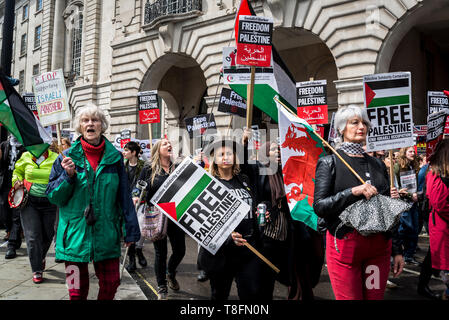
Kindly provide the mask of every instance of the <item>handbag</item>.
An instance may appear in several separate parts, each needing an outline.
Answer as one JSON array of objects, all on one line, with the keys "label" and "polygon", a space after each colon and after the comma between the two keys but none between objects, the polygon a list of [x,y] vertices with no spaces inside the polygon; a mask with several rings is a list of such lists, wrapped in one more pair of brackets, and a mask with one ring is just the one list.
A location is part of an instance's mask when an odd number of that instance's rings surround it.
[{"label": "handbag", "polygon": [[[267,222],[263,231],[264,235],[271,238],[275,240],[282,241],[286,240],[287,236],[287,219],[285,215],[285,212],[281,210],[280,202],[277,206],[271,207],[271,212],[270,216],[273,217],[269,222]],[[274,214],[273,210],[278,211]]]},{"label": "handbag", "polygon": [[141,230],[141,234],[144,238],[154,242],[165,238],[167,234],[167,223],[168,223],[166,215],[160,211],[157,207],[149,205],[146,203],[139,206],[137,212],[139,223]]}]

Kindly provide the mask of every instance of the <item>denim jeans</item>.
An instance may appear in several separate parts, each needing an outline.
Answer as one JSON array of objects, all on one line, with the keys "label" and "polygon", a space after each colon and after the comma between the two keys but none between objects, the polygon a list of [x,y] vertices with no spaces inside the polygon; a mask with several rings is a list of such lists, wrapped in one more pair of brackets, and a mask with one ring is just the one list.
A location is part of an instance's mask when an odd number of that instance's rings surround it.
[{"label": "denim jeans", "polygon": [[[185,234],[183,230],[176,225],[170,220],[168,220],[167,231],[167,236],[166,238],[156,241],[154,241],[155,255],[155,260],[154,267],[156,275],[158,286],[167,285],[166,275],[167,270],[169,274],[176,274],[176,269],[181,262],[185,254],[186,247],[185,244]],[[172,254],[169,259],[168,264],[168,270],[167,268],[167,237],[168,237],[170,241],[172,249]]]},{"label": "denim jeans", "polygon": [[27,250],[31,266],[32,272],[43,272],[43,261],[45,258],[54,236],[54,227],[56,215],[56,206],[50,203],[46,197],[35,197],[30,195],[26,206],[21,211],[21,220],[27,246]]},{"label": "denim jeans", "polygon": [[398,229],[399,235],[403,242],[404,250],[404,258],[411,258],[414,256],[417,246],[418,241],[419,221],[419,215],[416,203],[415,203],[410,210],[403,213],[400,219],[400,224]]}]

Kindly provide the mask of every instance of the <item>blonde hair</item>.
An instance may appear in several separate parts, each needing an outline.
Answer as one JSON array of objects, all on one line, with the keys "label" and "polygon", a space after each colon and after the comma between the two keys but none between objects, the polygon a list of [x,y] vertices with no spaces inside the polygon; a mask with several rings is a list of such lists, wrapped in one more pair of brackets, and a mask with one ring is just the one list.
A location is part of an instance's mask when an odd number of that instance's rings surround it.
[{"label": "blonde hair", "polygon": [[102,109],[93,104],[90,104],[90,103],[85,106],[79,109],[77,113],[75,118],[74,125],[76,132],[81,134],[81,119],[85,116],[91,117],[95,117],[99,119],[101,123],[101,129],[102,127],[101,133],[103,134],[107,129],[109,125],[108,121]]},{"label": "blonde hair", "polygon": [[419,162],[418,158],[415,153],[415,159],[412,161],[409,160],[406,156],[407,149],[413,148],[415,147],[406,147],[400,149],[398,159],[399,168],[402,169],[408,169],[408,165],[411,164],[413,168],[416,172],[419,170]]},{"label": "blonde hair", "polygon": [[[158,175],[162,174],[162,170],[163,170],[161,163],[160,154],[160,150],[162,143],[164,140],[169,141],[166,139],[161,139],[154,144],[151,149],[150,165],[151,171],[151,185],[153,185],[156,175]],[[170,174],[173,170],[173,162],[171,162],[169,170]]]},{"label": "blonde hair", "polygon": [[216,155],[219,148],[228,148],[232,150],[234,159],[233,162],[232,171],[232,175],[235,176],[240,172],[240,167],[239,163],[238,158],[236,155],[236,150],[235,150],[229,146],[223,145],[225,146],[220,146],[215,149],[211,160],[210,163],[209,171],[212,176],[219,178],[221,178],[218,168],[218,166],[216,163]]}]

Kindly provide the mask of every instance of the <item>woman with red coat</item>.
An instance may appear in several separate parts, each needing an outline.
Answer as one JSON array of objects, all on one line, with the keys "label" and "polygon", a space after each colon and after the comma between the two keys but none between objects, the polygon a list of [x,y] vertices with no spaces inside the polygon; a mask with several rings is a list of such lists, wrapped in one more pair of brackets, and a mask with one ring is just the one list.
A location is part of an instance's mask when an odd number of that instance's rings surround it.
[{"label": "woman with red coat", "polygon": [[427,174],[426,181],[427,195],[429,199],[429,204],[431,211],[429,218],[429,237],[431,254],[432,268],[436,269],[441,271],[440,275],[447,287],[442,296],[442,300],[449,300],[449,199],[449,140],[443,140],[438,145],[434,155],[429,159],[430,167],[429,173]]}]

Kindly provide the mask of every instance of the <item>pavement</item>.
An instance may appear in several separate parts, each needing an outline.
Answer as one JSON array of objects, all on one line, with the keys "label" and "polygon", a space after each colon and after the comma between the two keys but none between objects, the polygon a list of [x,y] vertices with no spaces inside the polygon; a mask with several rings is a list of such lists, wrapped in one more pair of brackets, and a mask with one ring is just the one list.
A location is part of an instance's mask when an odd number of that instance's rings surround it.
[{"label": "pavement", "polygon": [[[55,255],[54,250],[54,245],[52,245],[47,255],[46,262],[46,268],[43,274],[45,280],[40,284],[34,284],[32,280],[32,273],[26,249],[26,243],[23,242],[21,248],[17,250],[17,257],[13,259],[5,259],[5,255],[7,250],[7,242],[0,240],[0,300],[69,300],[68,291],[65,281],[65,268],[64,263],[56,263],[54,260]],[[139,286],[133,279],[128,272],[124,268],[121,283],[115,296],[115,300],[148,300]],[[98,280],[94,272],[93,264],[89,263],[90,285],[88,300],[96,300],[98,292]],[[0,239],[4,238],[4,229],[0,234]],[[125,249],[123,248],[122,257]]]},{"label": "pavement", "polygon": [[[4,258],[7,248],[6,242],[0,240],[0,300],[68,300],[68,293],[65,283],[64,263],[58,264],[54,262],[54,246],[50,248],[46,262],[47,267],[44,273],[44,282],[38,285],[32,283],[32,275],[24,242],[19,250],[17,250],[18,256],[14,259],[8,260]],[[138,269],[130,275],[124,268],[122,283],[115,296],[115,300],[156,300],[157,283],[154,271],[154,248],[151,242],[145,241],[144,254],[148,262],[147,266],[143,268],[138,265]],[[198,271],[196,263],[198,247],[194,240],[186,235],[186,254],[178,269],[177,278],[181,288],[178,292],[169,289],[168,300],[210,300],[210,288],[209,281],[203,282],[197,282]],[[406,265],[404,271],[398,279],[390,278],[398,287],[386,290],[384,300],[428,300],[416,293],[420,266]],[[326,266],[324,264],[319,284],[314,288],[315,300],[335,300],[331,286]],[[91,278],[88,300],[95,300],[98,292],[98,281],[94,273],[93,265],[89,263],[89,271]],[[419,238],[419,250],[415,256],[419,262],[423,260],[428,248],[428,236],[422,235]],[[276,282],[274,290],[274,300],[285,300],[288,294],[288,287]],[[439,294],[446,288],[437,274],[431,279],[429,287]],[[237,288],[234,282],[230,293],[229,300],[238,300]],[[168,244],[168,258],[171,253],[171,246]],[[0,231],[0,239],[3,239],[4,232]],[[123,247],[122,256],[125,250]]]}]

